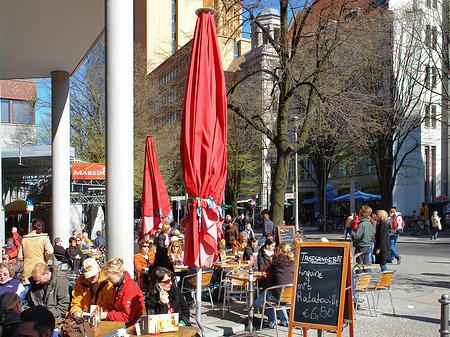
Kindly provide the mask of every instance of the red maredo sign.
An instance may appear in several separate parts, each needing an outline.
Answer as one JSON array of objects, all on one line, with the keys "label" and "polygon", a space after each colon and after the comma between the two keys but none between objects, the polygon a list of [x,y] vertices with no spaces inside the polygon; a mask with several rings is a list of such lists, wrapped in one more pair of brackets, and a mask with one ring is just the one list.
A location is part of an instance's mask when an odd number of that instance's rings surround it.
[{"label": "red maredo sign", "polygon": [[72,180],[105,180],[105,163],[72,163]]}]

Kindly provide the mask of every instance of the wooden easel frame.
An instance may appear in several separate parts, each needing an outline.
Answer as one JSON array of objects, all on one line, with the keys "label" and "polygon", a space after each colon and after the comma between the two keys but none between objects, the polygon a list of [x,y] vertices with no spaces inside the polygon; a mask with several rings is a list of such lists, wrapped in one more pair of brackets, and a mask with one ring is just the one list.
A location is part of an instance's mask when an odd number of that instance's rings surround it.
[{"label": "wooden easel frame", "polygon": [[[341,337],[344,319],[344,308],[346,303],[348,307],[348,317],[345,317],[345,320],[349,327],[349,333],[350,337],[354,337],[354,322],[353,299],[353,287],[351,261],[351,254],[350,243],[313,242],[315,243],[300,243],[296,250],[296,259],[294,277],[294,290],[292,293],[292,304],[290,313],[288,337],[292,337],[294,326],[302,327],[303,331],[303,336],[307,337],[307,328],[322,330],[337,331],[337,337]],[[301,249],[308,247],[339,247],[344,248],[342,270],[339,308],[337,325],[329,325],[295,322],[294,319],[295,308],[296,302],[298,270],[300,261],[300,255]]]}]

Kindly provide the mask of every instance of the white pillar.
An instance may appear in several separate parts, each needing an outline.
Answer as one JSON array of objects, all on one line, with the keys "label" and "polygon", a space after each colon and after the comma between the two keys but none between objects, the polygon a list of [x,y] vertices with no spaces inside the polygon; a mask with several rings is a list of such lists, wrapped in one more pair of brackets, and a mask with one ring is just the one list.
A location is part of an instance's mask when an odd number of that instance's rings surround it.
[{"label": "white pillar", "polygon": [[108,259],[119,257],[125,261],[125,268],[133,277],[134,271],[133,261],[134,245],[134,198],[133,189],[134,185],[133,158],[133,89],[133,2],[120,0],[105,0],[106,25],[106,225],[107,255]]},{"label": "white pillar", "polygon": [[70,160],[70,103],[69,80],[69,73],[64,71],[53,71],[51,74],[52,88],[52,220],[50,227],[46,223],[46,230],[51,234],[51,238],[61,237],[65,246],[68,246],[68,239],[70,235]]}]

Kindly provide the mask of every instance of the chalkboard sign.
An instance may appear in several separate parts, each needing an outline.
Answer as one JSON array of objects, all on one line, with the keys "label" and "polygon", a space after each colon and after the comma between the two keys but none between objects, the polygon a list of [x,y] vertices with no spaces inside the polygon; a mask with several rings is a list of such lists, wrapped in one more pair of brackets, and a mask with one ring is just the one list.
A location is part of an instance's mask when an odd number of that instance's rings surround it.
[{"label": "chalkboard sign", "polygon": [[291,247],[292,250],[293,246],[293,241],[295,237],[295,227],[293,226],[277,226],[277,233],[276,237],[278,245],[282,243],[283,242],[288,243]]},{"label": "chalkboard sign", "polygon": [[[291,326],[303,326],[305,334],[306,328],[336,330],[339,337],[341,335],[344,312],[344,305],[348,306],[346,315],[351,319],[353,315],[352,301],[345,300],[347,296],[351,296],[351,270],[350,243],[302,243],[297,247],[296,256],[296,266],[294,280],[294,288],[290,321],[290,337],[291,335]],[[344,291],[348,286],[350,291]],[[353,323],[350,328],[353,330]]]}]

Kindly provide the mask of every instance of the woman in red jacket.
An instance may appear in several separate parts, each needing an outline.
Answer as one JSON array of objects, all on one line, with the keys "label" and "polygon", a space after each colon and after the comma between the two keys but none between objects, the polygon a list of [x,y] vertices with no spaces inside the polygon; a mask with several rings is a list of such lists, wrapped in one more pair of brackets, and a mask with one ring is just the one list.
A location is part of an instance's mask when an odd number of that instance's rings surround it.
[{"label": "woman in red jacket", "polygon": [[123,260],[119,258],[108,260],[102,268],[102,270],[107,280],[111,282],[115,289],[113,300],[113,309],[102,313],[101,318],[109,321],[124,322],[128,327],[134,324],[143,314],[143,294],[138,284],[133,280],[128,272],[124,270],[123,264]]}]

